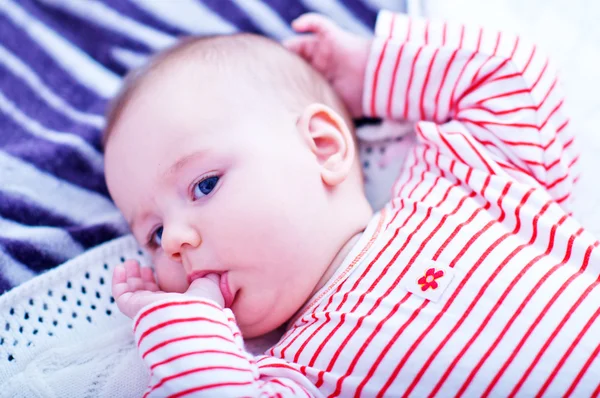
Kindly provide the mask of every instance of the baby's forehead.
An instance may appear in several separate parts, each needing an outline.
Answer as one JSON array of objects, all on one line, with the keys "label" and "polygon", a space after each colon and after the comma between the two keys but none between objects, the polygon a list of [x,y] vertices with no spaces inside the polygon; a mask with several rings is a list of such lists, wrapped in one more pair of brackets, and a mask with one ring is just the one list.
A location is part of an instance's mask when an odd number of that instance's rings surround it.
[{"label": "baby's forehead", "polygon": [[[327,83],[301,59],[270,39],[254,35],[240,34],[207,38],[186,38],[173,47],[154,56],[146,65],[130,74],[125,80],[122,91],[113,102],[107,118],[107,126],[104,140],[105,144],[117,120],[130,109],[131,102],[148,101],[173,101],[189,92],[195,95],[192,100],[206,99],[206,106],[225,106],[233,112],[237,110],[242,111],[254,106],[270,107],[274,110],[278,107],[295,113],[314,101],[336,106],[331,100],[332,96],[325,87]],[[196,111],[205,113],[201,108]]]}]

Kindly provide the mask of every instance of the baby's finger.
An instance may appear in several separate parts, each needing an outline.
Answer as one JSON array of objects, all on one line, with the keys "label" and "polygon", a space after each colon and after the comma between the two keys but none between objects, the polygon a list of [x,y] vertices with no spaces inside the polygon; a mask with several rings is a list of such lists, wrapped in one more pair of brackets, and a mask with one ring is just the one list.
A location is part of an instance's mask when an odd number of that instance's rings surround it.
[{"label": "baby's finger", "polygon": [[129,288],[130,291],[134,291],[145,290],[145,282],[140,278],[128,278],[127,280],[127,284]]},{"label": "baby's finger", "polygon": [[160,290],[157,284],[153,271],[150,267],[143,267],[139,270],[141,271],[141,276],[142,280],[144,283],[144,290],[152,291],[152,292]]},{"label": "baby's finger", "polygon": [[306,35],[304,36],[297,36],[289,38],[283,41],[283,45],[289,50],[295,53],[309,62],[311,61],[314,55],[315,50],[315,46],[318,41],[318,37],[313,35]]},{"label": "baby's finger", "polygon": [[126,271],[127,278],[133,278],[131,277],[137,278],[141,277],[140,268],[139,264],[137,261],[133,260],[128,260],[124,263],[124,267]]},{"label": "baby's finger", "polygon": [[111,287],[113,297],[116,299],[120,297],[125,292],[129,291],[129,286],[127,282],[126,272],[123,266],[116,266],[113,272],[113,275]]},{"label": "baby's finger", "polygon": [[141,277],[143,281],[148,282],[155,282],[154,274],[152,268],[148,267],[141,267],[140,270]]},{"label": "baby's finger", "polygon": [[323,33],[331,30],[336,28],[336,25],[328,18],[320,14],[316,13],[308,13],[302,15],[296,19],[292,23],[292,27],[295,31],[303,33],[304,32]]},{"label": "baby's finger", "polygon": [[129,285],[125,282],[126,283],[121,283],[113,284],[112,287],[112,296],[117,300],[126,293],[131,293]]},{"label": "baby's finger", "polygon": [[127,277],[126,275],[126,271],[124,267],[120,265],[119,265],[114,268],[113,272],[112,283],[113,287],[116,284],[126,282]]}]

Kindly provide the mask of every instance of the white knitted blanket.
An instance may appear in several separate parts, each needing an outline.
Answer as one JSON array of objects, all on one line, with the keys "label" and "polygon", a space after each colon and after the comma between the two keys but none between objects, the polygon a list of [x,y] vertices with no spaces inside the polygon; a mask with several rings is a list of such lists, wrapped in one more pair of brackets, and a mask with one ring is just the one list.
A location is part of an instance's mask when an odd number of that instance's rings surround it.
[{"label": "white knitted blanket", "polygon": [[144,265],[148,263],[148,258],[141,252],[131,235],[102,245],[12,290],[0,298],[0,326],[3,335],[0,347],[0,397],[91,397],[140,396],[146,386],[147,376],[145,366],[136,352],[131,331],[131,321],[120,313],[111,295],[110,284],[113,267],[126,258],[136,258]]}]

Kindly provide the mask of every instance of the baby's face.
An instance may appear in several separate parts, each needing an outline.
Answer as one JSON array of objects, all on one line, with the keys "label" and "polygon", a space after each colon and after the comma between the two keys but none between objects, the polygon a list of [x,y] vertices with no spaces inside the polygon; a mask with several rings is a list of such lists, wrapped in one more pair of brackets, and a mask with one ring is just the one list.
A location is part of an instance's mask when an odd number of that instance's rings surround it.
[{"label": "baby's face", "polygon": [[106,178],[113,199],[127,220],[137,240],[152,253],[158,281],[163,290],[181,292],[187,290],[189,278],[211,271],[226,277],[233,301],[226,302],[232,309],[245,336],[252,337],[279,326],[293,315],[310,295],[330,260],[326,237],[322,237],[323,223],[327,222],[327,198],[315,157],[296,130],[296,117],[257,93],[251,101],[235,88],[244,82],[229,81],[230,89],[217,82],[204,86],[202,92],[189,89],[191,82],[182,76],[159,77],[148,83],[135,95],[116,125],[106,148]]}]

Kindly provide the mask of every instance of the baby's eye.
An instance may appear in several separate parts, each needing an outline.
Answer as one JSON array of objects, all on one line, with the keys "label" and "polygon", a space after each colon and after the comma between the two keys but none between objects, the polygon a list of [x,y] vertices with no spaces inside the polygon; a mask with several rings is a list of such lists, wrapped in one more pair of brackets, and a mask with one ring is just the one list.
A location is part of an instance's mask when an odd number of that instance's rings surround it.
[{"label": "baby's eye", "polygon": [[194,186],[192,194],[194,199],[198,199],[211,193],[211,192],[215,187],[219,180],[219,176],[212,176],[200,181]]},{"label": "baby's eye", "polygon": [[161,226],[155,230],[152,234],[150,238],[150,246],[153,247],[161,247],[162,241],[163,227]]}]

